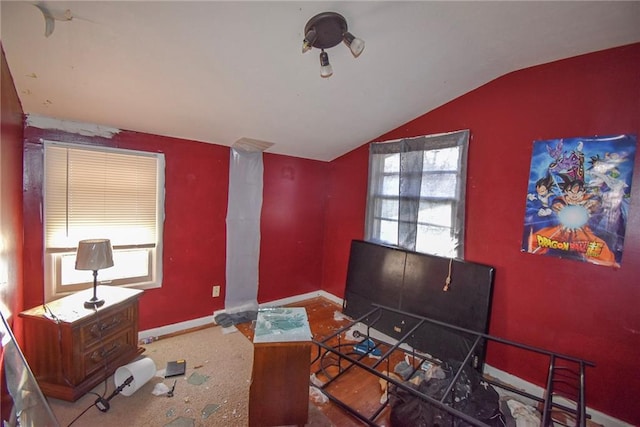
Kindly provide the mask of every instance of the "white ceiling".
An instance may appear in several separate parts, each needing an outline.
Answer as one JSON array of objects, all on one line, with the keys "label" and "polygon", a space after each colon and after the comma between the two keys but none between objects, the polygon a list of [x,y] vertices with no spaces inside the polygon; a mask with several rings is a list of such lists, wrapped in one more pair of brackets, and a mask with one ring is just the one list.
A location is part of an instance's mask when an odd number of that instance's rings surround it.
[{"label": "white ceiling", "polygon": [[[69,8],[74,19],[55,22],[54,32],[46,38],[44,15],[30,2],[1,1],[1,41],[25,113],[231,146],[239,138],[251,138],[274,143],[268,152],[319,160],[333,159],[465,93],[507,73],[546,62],[640,41],[640,1],[613,2],[505,1],[501,2],[359,1],[352,2],[198,1],[89,1],[45,2],[51,12],[63,14]],[[326,80],[319,76],[318,49],[301,54],[304,27],[309,18],[324,11],[335,11],[346,17],[350,32],[366,41],[366,49],[356,60],[343,44],[327,50],[335,74]]]}]

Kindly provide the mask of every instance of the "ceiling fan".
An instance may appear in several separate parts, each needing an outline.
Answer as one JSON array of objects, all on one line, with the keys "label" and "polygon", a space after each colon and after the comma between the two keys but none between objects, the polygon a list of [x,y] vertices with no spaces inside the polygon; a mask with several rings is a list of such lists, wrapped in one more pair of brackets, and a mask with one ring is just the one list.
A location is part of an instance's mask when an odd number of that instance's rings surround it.
[{"label": "ceiling fan", "polygon": [[55,21],[59,21],[63,22],[78,19],[89,21],[88,19],[82,18],[75,14],[69,9],[61,10],[63,9],[55,9],[51,8],[47,2],[39,1],[40,2],[31,3],[35,6],[41,11],[44,17],[45,21],[45,37],[49,37],[53,32],[55,28]]}]

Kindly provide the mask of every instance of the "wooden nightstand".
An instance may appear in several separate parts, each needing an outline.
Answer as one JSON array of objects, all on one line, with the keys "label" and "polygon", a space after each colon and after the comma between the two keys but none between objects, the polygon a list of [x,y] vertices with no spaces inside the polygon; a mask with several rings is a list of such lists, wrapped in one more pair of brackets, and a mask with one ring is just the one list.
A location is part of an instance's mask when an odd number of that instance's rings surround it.
[{"label": "wooden nightstand", "polygon": [[261,426],[306,425],[308,418],[311,342],[311,334],[305,308],[264,308],[258,312],[254,334],[254,357],[249,402],[249,426],[254,427]]},{"label": "wooden nightstand", "polygon": [[138,344],[138,300],[143,291],[132,289],[104,286],[98,286],[97,291],[98,297],[105,300],[105,304],[96,310],[84,308],[83,303],[90,299],[93,294],[92,288],[49,303],[45,306],[38,306],[20,313],[23,319],[24,335],[23,352],[42,390],[45,395],[69,401],[75,401],[113,373],[119,367],[128,363],[144,351]]}]

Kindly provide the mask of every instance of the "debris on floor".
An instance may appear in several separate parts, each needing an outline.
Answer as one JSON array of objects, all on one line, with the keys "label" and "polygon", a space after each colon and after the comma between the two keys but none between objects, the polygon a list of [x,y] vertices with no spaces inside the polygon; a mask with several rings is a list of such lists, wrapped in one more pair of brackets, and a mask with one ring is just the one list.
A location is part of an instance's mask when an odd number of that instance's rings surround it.
[{"label": "debris on floor", "polygon": [[506,403],[508,411],[503,410],[503,412],[507,418],[507,423],[511,425],[510,421],[513,420],[518,427],[538,427],[541,423],[541,418],[536,409],[517,400],[513,399],[507,399]]},{"label": "debris on floor", "polygon": [[153,391],[152,389],[152,394],[156,396],[160,396],[165,395],[169,392],[169,387],[165,384],[161,382],[156,384],[155,385]]},{"label": "debris on floor", "polygon": [[201,412],[202,418],[202,419],[206,419],[207,418],[217,411],[220,407],[220,405],[218,404],[209,404],[205,406]]},{"label": "debris on floor", "polygon": [[226,313],[226,312],[217,314],[214,318],[214,322],[224,328],[228,328],[235,325],[242,323],[250,322],[256,319],[257,315],[257,311],[250,310],[252,311],[247,311],[235,313]]},{"label": "debris on floor", "polygon": [[316,375],[315,373],[310,375],[310,382],[315,385],[319,387],[322,387],[324,384],[324,382],[319,379]]},{"label": "debris on floor", "polygon": [[323,404],[328,402],[329,400],[327,396],[323,393],[320,390],[320,389],[314,386],[310,386],[309,389],[309,397],[312,402],[316,404]]},{"label": "debris on floor", "polygon": [[195,419],[180,416],[174,420],[169,423],[164,425],[164,427],[194,427],[195,425]]},{"label": "debris on floor", "polygon": [[341,312],[339,311],[335,311],[334,314],[334,320],[339,321],[351,321],[352,319]]},{"label": "debris on floor", "polygon": [[209,380],[209,376],[203,375],[197,372],[193,372],[189,377],[187,381],[189,384],[196,385],[201,385]]},{"label": "debris on floor", "polygon": [[381,356],[382,352],[371,339],[367,339],[356,345],[353,348],[356,353],[361,354],[365,354],[369,356],[369,357],[378,358]]},{"label": "debris on floor", "polygon": [[[382,394],[380,399],[380,403],[383,404],[387,402],[388,400],[388,383],[389,383],[386,379],[380,378],[379,381],[381,388]],[[385,370],[386,371],[382,371],[382,374],[390,378],[400,382],[404,379],[394,373],[391,373]]]}]

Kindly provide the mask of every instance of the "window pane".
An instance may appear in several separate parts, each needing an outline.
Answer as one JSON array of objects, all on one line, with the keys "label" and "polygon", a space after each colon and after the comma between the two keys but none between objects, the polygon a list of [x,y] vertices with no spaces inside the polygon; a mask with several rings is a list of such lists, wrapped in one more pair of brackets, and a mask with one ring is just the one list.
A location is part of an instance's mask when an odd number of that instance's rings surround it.
[{"label": "window pane", "polygon": [[454,173],[440,173],[438,174],[424,174],[420,193],[421,197],[442,198],[455,199],[457,194],[457,175]]},{"label": "window pane", "polygon": [[391,219],[398,220],[398,214],[399,210],[398,207],[399,203],[398,200],[394,200],[382,199],[380,202],[381,206],[380,213],[380,217],[387,219]]},{"label": "window pane", "polygon": [[150,259],[149,255],[150,249],[134,249],[130,250],[122,250],[114,252],[114,267],[106,270],[112,270],[110,273],[105,275],[105,279],[115,280],[130,277],[141,277],[149,275],[150,270],[149,259]]},{"label": "window pane", "polygon": [[437,227],[422,225],[418,225],[416,244],[416,251],[442,256],[450,257],[454,257],[456,253],[455,248],[458,245],[452,245],[452,240],[451,231],[449,228]]},{"label": "window pane", "polygon": [[450,203],[442,203],[425,201],[421,201],[418,217],[418,222],[427,225],[436,225],[449,228],[452,227],[453,209],[453,205]]},{"label": "window pane", "polygon": [[399,193],[399,175],[384,175],[382,179],[383,181],[382,185],[382,189],[381,196],[393,196],[397,197]]},{"label": "window pane", "polygon": [[384,156],[384,160],[383,173],[399,173],[400,169],[400,154],[392,154]]},{"label": "window pane", "polygon": [[[145,277],[150,275],[149,262],[149,250],[145,249],[137,249],[133,250],[113,250],[114,267],[99,270],[98,275],[98,282],[109,281],[131,277]],[[61,254],[61,284],[65,286],[83,283],[93,283],[93,275],[92,271],[80,270],[75,269],[76,254]]]},{"label": "window pane", "polygon": [[398,222],[394,221],[380,220],[380,229],[379,240],[386,242],[390,244],[397,244],[398,230]]},{"label": "window pane", "polygon": [[430,150],[424,152],[424,156],[423,171],[457,171],[459,166],[460,147],[451,147],[442,149]]}]

